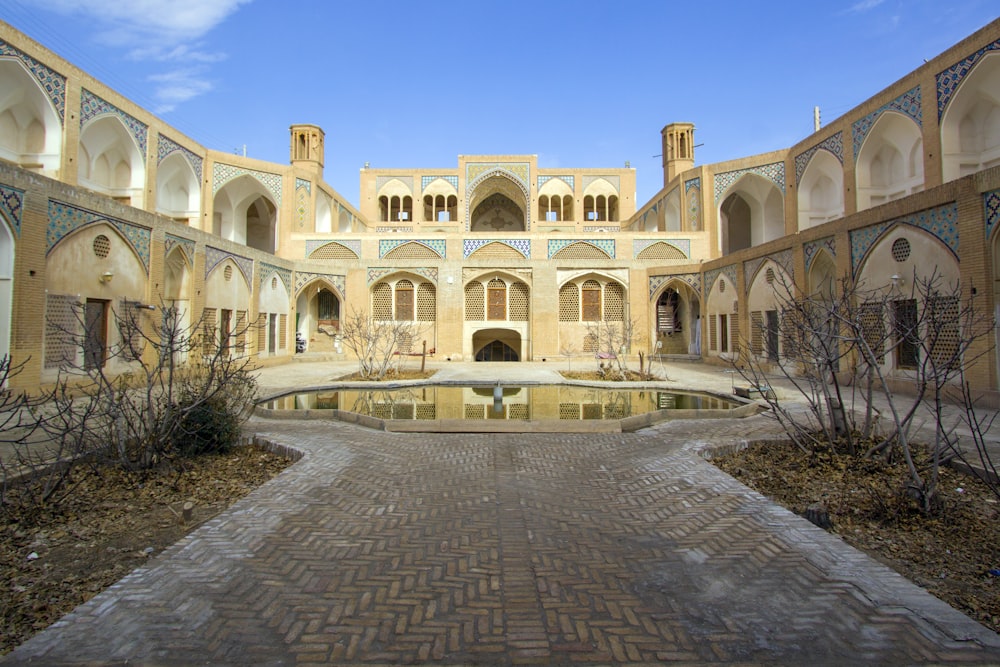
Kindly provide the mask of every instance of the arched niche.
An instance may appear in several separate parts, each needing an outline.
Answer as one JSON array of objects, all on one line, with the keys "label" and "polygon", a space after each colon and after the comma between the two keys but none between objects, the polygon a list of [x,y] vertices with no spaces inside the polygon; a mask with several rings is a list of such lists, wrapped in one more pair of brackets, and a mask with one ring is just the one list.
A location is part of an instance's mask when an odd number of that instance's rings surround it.
[{"label": "arched niche", "polygon": [[538,220],[549,222],[561,222],[574,220],[574,201],[573,192],[568,183],[559,178],[551,178],[542,185],[538,192]]},{"label": "arched niche", "polygon": [[806,229],[844,216],[844,191],[843,168],[839,160],[830,151],[818,150],[811,158],[798,185],[798,230]]},{"label": "arched niche", "polygon": [[783,195],[775,184],[767,179],[756,174],[745,174],[727,190],[719,208],[720,249],[724,255],[758,245],[780,237],[784,234]]},{"label": "arched niche", "polygon": [[164,159],[157,168],[156,211],[185,224],[198,221],[200,215],[201,193],[200,184],[192,166],[182,154],[175,152]]},{"label": "arched niche", "polygon": [[687,283],[675,279],[667,282],[651,301],[654,338],[654,348],[657,354],[686,354],[699,355],[701,351],[701,329],[700,296]]},{"label": "arched niche", "polygon": [[761,265],[752,279],[747,297],[747,308],[750,314],[748,340],[750,351],[754,356],[775,362],[779,360],[780,336],[779,320],[783,309],[795,295],[793,281],[786,271],[776,262],[768,260]]},{"label": "arched niche", "polygon": [[223,238],[274,254],[276,248],[277,208],[268,191],[261,182],[249,175],[244,174],[228,182],[215,194],[213,205],[213,233]]},{"label": "arched niche", "polygon": [[61,155],[62,123],[57,111],[35,77],[28,71],[20,60],[0,57],[0,158],[17,164],[23,168],[58,179]]},{"label": "arched niche", "polygon": [[681,209],[680,188],[675,188],[664,198],[662,211],[664,226],[664,231],[673,232],[681,230]]},{"label": "arched niche", "polygon": [[825,250],[819,250],[813,259],[807,274],[807,289],[810,297],[824,301],[832,301],[836,295],[837,287],[836,265],[832,256]]},{"label": "arched niche", "polygon": [[1000,164],[1000,52],[987,53],[964,78],[946,109],[941,120],[942,162],[943,181],[949,181]]},{"label": "arched niche", "polygon": [[921,128],[910,118],[897,112],[885,111],[871,128],[858,154],[856,172],[858,210],[863,210],[898,199],[922,190],[924,183]]},{"label": "arched niche", "polygon": [[5,219],[0,215],[0,359],[10,354],[10,338],[13,296],[13,274],[15,247],[14,237]]},{"label": "arched niche", "polygon": [[296,297],[296,321],[295,330],[307,341],[307,350],[314,352],[343,352],[338,339],[344,308],[344,298],[337,288],[325,279],[317,278],[304,285]]},{"label": "arched niche", "polygon": [[104,115],[89,122],[81,129],[78,159],[78,178],[81,185],[111,197],[118,201],[139,208],[143,208],[145,175],[145,158],[135,140],[121,119],[115,115]]},{"label": "arched niche", "polygon": [[469,217],[469,231],[494,233],[499,231],[512,232],[529,230],[529,216],[528,194],[523,186],[504,172],[494,172],[476,183],[468,200],[467,209]]},{"label": "arched niche", "polygon": [[321,191],[317,194],[316,203],[315,233],[330,233],[333,229],[333,223],[331,202],[331,198],[325,193]]}]

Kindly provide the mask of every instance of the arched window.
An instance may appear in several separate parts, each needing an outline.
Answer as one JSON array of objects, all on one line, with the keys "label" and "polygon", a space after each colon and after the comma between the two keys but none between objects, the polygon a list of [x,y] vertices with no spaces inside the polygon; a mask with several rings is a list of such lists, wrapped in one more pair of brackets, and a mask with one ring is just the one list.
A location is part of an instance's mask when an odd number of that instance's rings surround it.
[{"label": "arched window", "polygon": [[582,287],[582,321],[601,321],[601,286],[596,280],[587,280]]}]

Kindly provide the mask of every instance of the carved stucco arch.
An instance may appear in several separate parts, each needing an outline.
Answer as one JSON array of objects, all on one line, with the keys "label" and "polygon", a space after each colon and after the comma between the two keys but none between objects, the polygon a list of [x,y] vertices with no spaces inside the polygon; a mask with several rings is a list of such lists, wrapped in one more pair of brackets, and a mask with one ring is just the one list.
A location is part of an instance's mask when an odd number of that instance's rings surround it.
[{"label": "carved stucco arch", "polygon": [[514,174],[506,170],[498,168],[489,171],[479,176],[466,188],[465,209],[465,231],[470,231],[471,221],[471,215],[474,207],[491,195],[498,192],[508,195],[512,188],[484,188],[481,191],[481,187],[494,178],[501,177],[517,188],[523,197],[523,206],[525,214],[525,232],[531,231],[531,221],[530,192],[523,182]]}]

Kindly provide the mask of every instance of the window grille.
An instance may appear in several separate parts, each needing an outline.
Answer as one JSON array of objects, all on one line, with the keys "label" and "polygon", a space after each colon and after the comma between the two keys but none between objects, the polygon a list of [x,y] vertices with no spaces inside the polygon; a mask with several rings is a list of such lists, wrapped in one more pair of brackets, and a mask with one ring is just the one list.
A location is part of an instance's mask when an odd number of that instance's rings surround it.
[{"label": "window grille", "polygon": [[898,368],[916,368],[919,362],[919,341],[917,329],[918,318],[916,300],[911,299],[893,301],[893,318],[894,334],[898,344],[896,348],[896,360]]},{"label": "window grille", "polygon": [[393,319],[392,314],[392,289],[387,283],[381,282],[375,285],[372,290],[372,315],[374,320],[379,321],[389,321]]},{"label": "window grille", "polygon": [[481,282],[475,281],[471,281],[465,287],[465,321],[480,321],[485,320],[485,297],[484,288]]},{"label": "window grille", "polygon": [[879,302],[864,303],[859,306],[858,321],[861,327],[862,338],[874,354],[876,358],[876,363],[880,364],[884,363],[884,350],[885,328],[883,305]]},{"label": "window grille", "polygon": [[414,289],[411,281],[404,279],[398,281],[395,286],[395,320],[400,321],[414,321]]},{"label": "window grille", "polygon": [[754,356],[761,356],[763,353],[763,313],[759,311],[753,311],[751,314],[751,351]]},{"label": "window grille", "polygon": [[57,368],[62,365],[75,363],[78,345],[77,339],[82,335],[79,307],[76,296],[55,294],[48,294],[46,300],[44,354],[46,368]]},{"label": "window grille", "polygon": [[506,308],[507,294],[506,284],[503,280],[497,279],[492,279],[487,286],[487,320],[506,320],[507,316]]},{"label": "window grille", "polygon": [[613,322],[625,322],[625,302],[624,287],[617,283],[608,283],[605,288],[604,300],[605,304],[605,320]]},{"label": "window grille", "polygon": [[565,322],[572,322],[579,321],[580,316],[579,299],[579,293],[577,285],[571,283],[567,283],[560,289],[559,296],[559,320]]},{"label": "window grille", "polygon": [[960,305],[958,296],[942,296],[928,299],[928,306],[930,315],[928,325],[934,331],[928,331],[928,340],[930,344],[930,355],[938,371],[951,370],[957,369],[960,362]]},{"label": "window grille", "polygon": [[217,322],[217,310],[213,308],[205,308],[203,311],[202,326],[202,334],[203,354],[210,356],[214,355],[218,343]]},{"label": "window grille", "polygon": [[282,350],[286,348],[287,332],[287,321],[288,317],[287,314],[279,314],[279,320],[278,335],[277,348]]},{"label": "window grille", "polygon": [[427,282],[419,284],[417,290],[417,320],[422,321],[436,321],[436,288],[434,284]]},{"label": "window grille", "polygon": [[236,347],[235,351],[238,356],[242,356],[246,354],[247,313],[245,310],[238,310],[236,313],[236,322],[235,326],[236,340]]},{"label": "window grille", "polygon": [[528,286],[524,283],[517,282],[510,285],[510,312],[509,319],[512,321],[527,321],[529,309],[529,295]]},{"label": "window grille", "polygon": [[601,289],[599,283],[593,280],[587,280],[582,287],[582,319],[585,321],[599,321],[601,318]]}]

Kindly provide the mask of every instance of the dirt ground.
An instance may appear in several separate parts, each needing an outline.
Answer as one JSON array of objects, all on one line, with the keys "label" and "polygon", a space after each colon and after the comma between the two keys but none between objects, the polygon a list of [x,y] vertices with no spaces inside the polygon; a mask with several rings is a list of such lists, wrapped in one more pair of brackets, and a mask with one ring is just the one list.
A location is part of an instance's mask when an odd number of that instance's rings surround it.
[{"label": "dirt ground", "polygon": [[[68,499],[56,508],[32,514],[0,514],[0,570],[4,586],[0,595],[0,656],[107,587],[287,467],[292,461],[256,447],[241,447],[228,454],[202,457],[185,462],[188,468],[183,474],[163,473],[140,479],[130,477],[118,470],[81,468],[70,478],[74,488]],[[182,521],[184,503],[193,502],[191,521]]]},{"label": "dirt ground", "polygon": [[908,479],[905,467],[828,453],[806,454],[791,444],[757,446],[712,460],[717,466],[759,492],[800,515],[813,503],[822,503],[832,521],[831,531],[994,631],[1000,631],[1000,502],[987,486],[976,479],[949,468],[942,468],[940,483],[940,505],[931,516],[918,511],[914,502],[902,492]]}]

